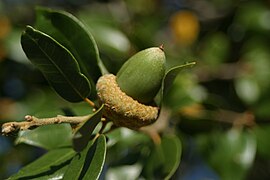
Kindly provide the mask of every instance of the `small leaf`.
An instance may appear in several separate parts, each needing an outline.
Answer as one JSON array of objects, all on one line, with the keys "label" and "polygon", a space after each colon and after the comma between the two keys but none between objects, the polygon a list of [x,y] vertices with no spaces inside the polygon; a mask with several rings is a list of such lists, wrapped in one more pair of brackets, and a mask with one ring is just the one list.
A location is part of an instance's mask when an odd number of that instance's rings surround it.
[{"label": "small leaf", "polygon": [[55,149],[61,147],[65,147],[73,145],[72,144],[71,138],[72,140],[72,132],[71,128],[69,124],[54,124],[52,125],[48,125],[39,127],[33,130],[23,131],[20,132],[18,137],[16,140],[16,144],[23,143],[43,148],[48,149],[46,150]]},{"label": "small leaf", "polygon": [[22,168],[18,173],[10,177],[9,179],[20,179],[18,178],[28,179],[35,178],[46,175],[49,175],[59,170],[65,165],[68,164],[70,159],[74,156],[75,152],[75,151],[70,148],[61,148],[63,149],[58,149],[52,150],[47,153],[35,161]]},{"label": "small leaf", "polygon": [[101,120],[103,109],[104,106],[102,105],[87,121],[83,124],[82,125],[79,129],[77,129],[73,139],[73,146],[76,151],[80,151],[86,147],[87,145],[87,144],[91,138],[93,132],[96,127]]},{"label": "small leaf", "polygon": [[156,145],[156,146],[151,153],[144,169],[144,170],[143,174],[148,178],[153,179],[157,178],[166,179],[170,179],[177,169],[180,163],[180,161],[182,149],[180,140],[176,136],[168,135],[170,136],[166,136],[162,137],[162,140],[160,145]]},{"label": "small leaf", "polygon": [[30,26],[27,26],[21,37],[21,42],[23,49],[27,56],[33,64],[37,66],[42,72],[51,85],[55,90],[58,94],[68,101],[73,102],[77,102],[81,101],[89,95],[91,90],[89,82],[85,76],[81,73],[77,62],[70,52],[60,44],[49,36],[35,29]]},{"label": "small leaf", "polygon": [[37,13],[36,28],[46,33],[47,33],[67,48],[74,55],[78,62],[82,71],[89,79],[93,79],[96,82],[101,75],[101,71],[103,70],[103,67],[100,68],[99,65],[102,65],[99,55],[98,47],[93,37],[83,24],[75,17],[69,13],[62,11],[58,11],[46,8],[37,8],[36,11]]},{"label": "small leaf", "polygon": [[104,135],[100,135],[97,139],[90,140],[87,146],[82,152],[78,153],[77,154],[72,160],[68,169],[64,176],[64,179],[68,180],[79,179],[88,179],[86,180],[98,179],[102,170],[105,161],[106,149],[106,139]]},{"label": "small leaf", "polygon": [[166,95],[166,94],[173,83],[174,80],[180,71],[185,68],[194,66],[197,63],[195,62],[191,62],[189,63],[188,63],[178,66],[172,68],[168,70],[163,79],[161,90],[161,94],[160,98],[161,96],[160,103],[159,102],[160,106],[163,100],[163,96]]}]

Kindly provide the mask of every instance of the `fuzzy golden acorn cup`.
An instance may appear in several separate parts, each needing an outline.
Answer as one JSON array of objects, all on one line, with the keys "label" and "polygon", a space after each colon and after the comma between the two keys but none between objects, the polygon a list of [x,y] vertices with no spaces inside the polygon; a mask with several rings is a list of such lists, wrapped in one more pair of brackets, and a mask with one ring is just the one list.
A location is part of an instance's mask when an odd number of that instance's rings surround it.
[{"label": "fuzzy golden acorn cup", "polygon": [[158,117],[159,112],[159,108],[148,104],[152,103],[161,86],[162,80],[165,74],[165,56],[162,47],[153,47],[141,51],[132,56],[131,58],[126,61],[119,71],[116,76],[109,74],[100,77],[96,85],[99,99],[105,106],[104,115],[113,121],[116,126],[125,127],[132,129],[138,129],[141,127],[149,125],[155,122]]}]

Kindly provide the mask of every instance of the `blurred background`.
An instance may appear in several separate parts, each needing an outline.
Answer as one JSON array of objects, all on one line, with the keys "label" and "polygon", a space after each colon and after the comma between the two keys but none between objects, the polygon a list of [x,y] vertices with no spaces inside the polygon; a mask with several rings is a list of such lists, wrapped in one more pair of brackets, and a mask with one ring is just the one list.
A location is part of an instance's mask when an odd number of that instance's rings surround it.
[{"label": "blurred background", "polygon": [[[0,0],[0,124],[10,121],[20,121],[27,114],[32,114],[41,117],[49,117],[58,114],[67,107],[73,108],[76,113],[81,114],[88,112],[83,104],[69,104],[57,96],[48,85],[40,72],[36,70],[24,54],[20,45],[20,36],[26,24],[34,24],[35,18],[34,9],[37,5],[65,10],[73,14],[85,24],[96,40],[99,48],[102,60],[111,73],[116,73],[124,61],[137,51],[153,46],[164,45],[168,68],[195,60],[197,64],[194,68],[183,71],[176,79],[173,86],[165,98],[164,107],[169,114],[169,129],[180,137],[183,147],[182,161],[173,179],[193,180],[198,179],[269,179],[270,173],[270,106],[270,0],[113,0]],[[21,167],[35,159],[46,151],[17,141],[15,137],[8,137],[0,136],[0,179],[5,178],[18,171]],[[115,168],[115,171],[110,171],[110,177],[114,177],[123,170]],[[127,169],[126,173],[135,173]]]}]

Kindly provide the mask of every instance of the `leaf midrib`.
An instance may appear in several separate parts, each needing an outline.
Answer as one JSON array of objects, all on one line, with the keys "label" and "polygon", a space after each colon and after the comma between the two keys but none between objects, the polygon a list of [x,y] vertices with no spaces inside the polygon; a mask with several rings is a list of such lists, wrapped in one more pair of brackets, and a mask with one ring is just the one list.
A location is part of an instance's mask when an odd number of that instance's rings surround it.
[{"label": "leaf midrib", "polygon": [[[49,60],[56,68],[68,83],[79,96],[83,99],[84,99],[84,98],[77,89],[76,86],[73,85],[69,79],[61,69],[51,58],[40,46],[36,40],[31,36],[27,33],[25,34],[37,45],[40,50]],[[68,50],[66,48],[59,44],[56,45],[58,45],[62,48],[68,53]],[[53,39],[46,35],[46,37],[50,38],[50,40],[54,41]],[[79,71],[77,72],[80,74],[82,74]],[[40,33],[37,31],[36,31],[36,32]],[[71,54],[70,54],[71,56],[73,55]],[[73,60],[75,60],[74,57]]]},{"label": "leaf midrib", "polygon": [[[69,157],[71,158],[71,155],[75,153],[71,148],[70,151],[66,153],[54,161],[51,161],[53,162],[46,164],[48,165],[41,168],[37,169],[39,170],[33,173],[35,173],[39,172],[37,173],[43,172],[50,169],[51,166],[56,164],[57,166],[57,164],[62,162],[62,161],[66,159],[67,161]],[[26,172],[26,175],[27,176],[30,176],[28,175],[27,174]],[[23,173],[23,172],[24,171],[20,172]],[[32,174],[31,172],[30,174]]]}]

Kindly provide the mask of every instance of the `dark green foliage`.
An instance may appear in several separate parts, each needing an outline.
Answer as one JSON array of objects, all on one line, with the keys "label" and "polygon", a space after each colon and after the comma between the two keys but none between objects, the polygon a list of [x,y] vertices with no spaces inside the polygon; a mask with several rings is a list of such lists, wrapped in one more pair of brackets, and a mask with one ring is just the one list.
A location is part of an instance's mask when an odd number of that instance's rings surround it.
[{"label": "dark green foliage", "polygon": [[106,149],[106,139],[104,135],[100,135],[99,137],[92,139],[94,140],[89,141],[87,146],[83,151],[76,154],[73,158],[63,178],[68,180],[79,179],[87,179],[91,180],[98,179],[102,170],[105,161]]},{"label": "dark green foliage", "polygon": [[89,82],[87,78],[81,73],[77,62],[74,57],[66,48],[49,36],[40,31],[36,30],[32,27],[28,26],[22,35],[21,40],[22,46],[27,56],[35,66],[40,69],[48,81],[58,94],[67,100],[73,102],[77,102],[81,101],[89,95],[91,90]]},{"label": "dark green foliage", "polygon": [[94,84],[102,73],[106,72],[106,69],[99,69],[101,67],[103,68],[103,66],[99,56],[99,52],[95,41],[91,34],[87,31],[85,26],[75,17],[67,12],[61,11],[56,11],[51,9],[43,8],[36,8],[37,15],[35,27],[43,32],[44,32],[52,37],[67,48],[74,56],[78,62],[80,66],[82,72],[87,76],[89,80],[93,80],[92,82],[93,87]]},{"label": "dark green foliage", "polygon": [[[36,67],[41,71],[58,94],[68,101],[73,102],[81,101],[88,97],[91,88],[89,80],[94,88],[94,83],[102,72],[106,72],[99,58],[99,53],[94,40],[90,33],[86,30],[81,22],[71,15],[65,12],[59,11],[54,11],[49,9],[37,8],[37,20],[35,26],[38,30],[28,26],[22,35],[21,42],[23,48],[27,56]],[[48,153],[38,160],[28,165],[11,178],[23,177],[30,178],[34,177],[45,178],[52,178],[58,175],[66,179],[96,179],[99,177],[105,161],[106,147],[106,140],[104,134],[95,139],[93,131],[100,122],[102,115],[103,105],[97,111],[90,115],[88,120],[75,129],[72,136],[70,125],[52,125],[38,128],[33,131],[22,132],[17,140],[17,143],[26,143],[51,150]],[[147,164],[148,176],[158,169],[162,169],[160,176],[169,178],[173,175],[180,162],[181,147],[180,143],[176,137],[163,137],[161,145],[156,147],[151,156],[149,162],[153,161],[157,157],[161,158],[158,164]],[[71,147],[71,139],[73,135],[73,147],[78,153],[70,160],[75,151],[73,151],[63,164],[58,164],[56,160],[52,159],[56,164],[54,169],[48,169],[51,165],[51,156],[56,156],[55,152],[62,152],[60,148],[64,146]],[[161,63],[161,72],[160,83],[163,78],[165,69],[165,59],[160,57],[160,55],[157,60],[154,53],[148,62],[148,55],[142,59],[147,61],[149,65],[154,64]],[[129,78],[130,75],[123,77],[120,72],[119,78],[121,82],[125,82],[125,78]],[[170,78],[164,78],[165,84],[168,81],[172,82],[174,77]],[[155,94],[150,96],[147,90],[148,94],[142,98],[153,98]],[[143,70],[144,64],[135,65]],[[36,167],[36,163],[42,164],[43,168]],[[34,171],[28,172],[32,168],[38,168]],[[146,71],[149,73],[153,70],[149,69]],[[173,150],[175,153],[168,153]],[[150,73],[146,78],[150,78]],[[173,74],[176,76],[177,71]],[[153,82],[150,80],[148,84]],[[177,68],[179,69],[183,66]]]},{"label": "dark green foliage", "polygon": [[[64,173],[62,171],[64,167],[68,165],[72,157],[74,156],[75,152],[73,149],[69,148],[62,148],[58,149],[52,150],[47,153],[35,161],[29,164],[23,168],[16,174],[10,177],[9,179],[25,179],[40,178],[49,176],[54,177],[59,177],[59,173],[62,178]],[[61,173],[58,172],[60,171]]]},{"label": "dark green foliage", "polygon": [[[269,93],[270,87],[269,5],[263,0],[229,1],[161,1],[136,1],[68,2],[61,9],[67,10],[76,16],[64,11],[40,7],[36,8],[36,18],[32,17],[33,6],[19,7],[12,3],[12,8],[6,6],[9,2],[1,3],[0,32],[0,120],[4,122],[8,121],[21,120],[26,113],[39,118],[52,117],[62,113],[61,108],[69,116],[88,116],[88,120],[76,127],[65,124],[50,125],[37,128],[33,130],[20,132],[15,142],[19,145],[14,148],[11,142],[12,138],[0,137],[0,179],[4,179],[16,172],[10,179],[87,179],[199,179],[269,179],[270,145],[268,138],[270,134],[269,122],[270,112]],[[160,107],[160,119],[144,133],[122,128],[115,129],[111,122],[104,123],[103,108],[96,100],[95,84],[100,76],[108,72],[103,65],[103,61],[111,73],[117,74],[124,61],[140,50],[163,44],[166,57],[166,69],[159,92],[153,101],[151,96],[151,105],[155,104]],[[26,62],[24,66],[18,66],[26,58],[14,44],[19,45],[18,39],[22,33],[21,24],[34,24],[26,28],[22,36],[21,44],[30,61],[41,71],[52,87],[63,99],[57,97],[44,81],[43,77]],[[11,28],[10,32],[4,39],[2,34],[8,25],[5,21],[5,11],[10,16]],[[89,106],[86,102],[82,102],[87,97],[95,103],[95,108]],[[47,152],[38,159],[33,161],[33,156],[40,155],[40,147]],[[154,144],[152,139],[156,140],[157,132],[161,138],[161,144]],[[139,84],[144,74],[152,74],[147,71],[137,75]],[[136,93],[141,90],[139,85],[130,89]],[[58,6],[59,1],[55,1],[47,7]],[[183,70],[194,65],[196,60],[196,67],[187,71]],[[122,81],[127,84],[128,74]],[[189,37],[193,37],[192,43]]]}]

